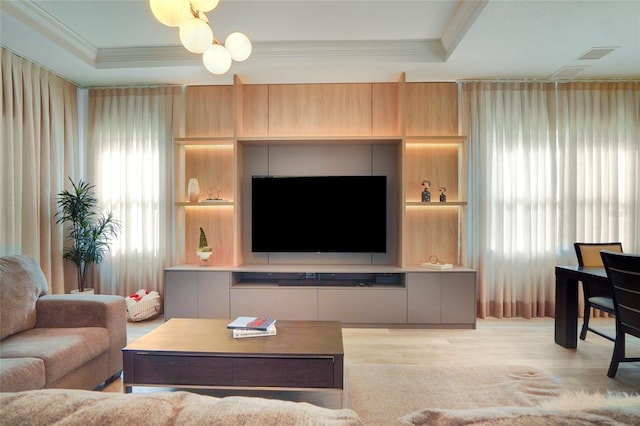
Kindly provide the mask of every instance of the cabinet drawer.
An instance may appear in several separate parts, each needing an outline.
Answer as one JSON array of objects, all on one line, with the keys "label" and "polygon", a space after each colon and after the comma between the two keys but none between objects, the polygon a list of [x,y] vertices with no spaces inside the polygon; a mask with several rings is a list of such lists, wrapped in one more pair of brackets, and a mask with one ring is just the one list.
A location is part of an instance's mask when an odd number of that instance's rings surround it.
[{"label": "cabinet drawer", "polygon": [[343,289],[319,289],[318,294],[318,320],[337,320],[346,323],[407,323],[407,293],[405,289],[381,289],[359,288],[354,289],[347,288]]},{"label": "cabinet drawer", "polygon": [[244,315],[274,317],[280,320],[317,320],[317,290],[314,289],[282,287],[278,288],[232,288],[230,294],[230,317],[233,318]]},{"label": "cabinet drawer", "polygon": [[334,360],[332,356],[325,358],[240,358],[235,360],[233,372],[233,386],[248,386],[287,387],[296,388],[300,387],[311,388],[325,388],[338,387],[334,383]]},{"label": "cabinet drawer", "polygon": [[134,355],[134,361],[133,382],[143,384],[157,384],[219,386],[233,385],[233,359],[221,357],[153,355]]}]

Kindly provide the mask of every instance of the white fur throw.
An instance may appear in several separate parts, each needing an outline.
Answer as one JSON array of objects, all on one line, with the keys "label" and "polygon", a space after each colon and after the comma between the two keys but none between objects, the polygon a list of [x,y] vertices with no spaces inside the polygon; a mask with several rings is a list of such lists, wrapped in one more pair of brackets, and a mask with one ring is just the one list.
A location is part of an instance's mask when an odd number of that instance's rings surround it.
[{"label": "white fur throw", "polygon": [[640,425],[640,395],[616,394],[590,394],[583,392],[566,392],[556,398],[545,401],[534,407],[514,407],[510,406],[460,410],[424,409],[399,418],[402,423],[412,425],[487,425],[498,426],[525,425],[529,426],[566,425]]},{"label": "white fur throw", "polygon": [[295,425],[350,426],[363,425],[356,413],[348,409],[336,410],[318,407],[308,403],[235,396],[218,398],[181,391],[173,392],[156,392],[144,394],[123,394],[92,391],[57,389],[48,389],[13,393],[0,393],[0,425],[28,425],[33,426],[58,424],[83,426],[88,425],[151,425],[155,426],[172,425],[196,426],[211,425],[280,426]]}]

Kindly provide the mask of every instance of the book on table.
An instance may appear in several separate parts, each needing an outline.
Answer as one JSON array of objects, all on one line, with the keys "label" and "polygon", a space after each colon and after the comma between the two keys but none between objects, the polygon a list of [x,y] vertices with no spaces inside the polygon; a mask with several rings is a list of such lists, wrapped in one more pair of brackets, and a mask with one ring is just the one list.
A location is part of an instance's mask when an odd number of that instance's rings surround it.
[{"label": "book on table", "polygon": [[269,336],[273,336],[277,334],[275,323],[266,329],[268,330],[263,330],[241,329],[243,328],[236,329],[232,329],[232,338],[243,338],[256,337]]},{"label": "book on table", "polygon": [[254,317],[240,316],[226,326],[230,329],[234,329],[255,330],[264,331],[268,330],[268,328],[276,323],[276,319],[272,318],[262,317]]}]

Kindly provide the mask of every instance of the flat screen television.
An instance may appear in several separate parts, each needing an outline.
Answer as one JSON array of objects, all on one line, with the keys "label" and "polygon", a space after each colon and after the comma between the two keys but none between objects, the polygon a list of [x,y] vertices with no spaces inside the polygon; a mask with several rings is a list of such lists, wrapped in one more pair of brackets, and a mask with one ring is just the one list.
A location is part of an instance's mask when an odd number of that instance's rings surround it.
[{"label": "flat screen television", "polygon": [[253,176],[251,198],[251,244],[253,252],[264,252],[369,253],[386,253],[387,215],[387,176]]}]

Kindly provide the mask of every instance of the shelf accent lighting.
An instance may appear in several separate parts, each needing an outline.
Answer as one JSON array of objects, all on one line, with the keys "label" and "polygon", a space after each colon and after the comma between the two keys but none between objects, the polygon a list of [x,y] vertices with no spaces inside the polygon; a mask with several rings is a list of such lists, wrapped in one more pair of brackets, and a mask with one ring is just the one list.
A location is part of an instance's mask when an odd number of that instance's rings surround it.
[{"label": "shelf accent lighting", "polygon": [[215,36],[212,27],[205,13],[211,11],[216,8],[220,0],[150,0],[150,7],[153,14],[162,24],[172,27],[179,27],[179,38],[185,48],[193,53],[202,54],[203,63],[207,70],[214,74],[220,75],[225,73],[231,68],[232,60],[239,61],[244,61],[250,56],[252,49],[251,41],[246,35],[240,32],[234,32],[228,35],[223,45]]}]

